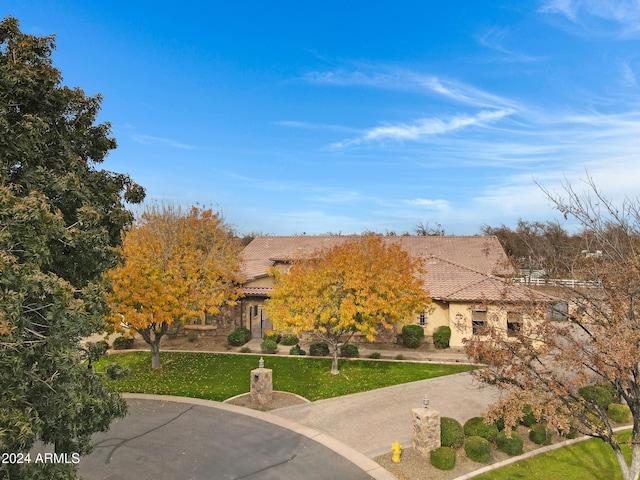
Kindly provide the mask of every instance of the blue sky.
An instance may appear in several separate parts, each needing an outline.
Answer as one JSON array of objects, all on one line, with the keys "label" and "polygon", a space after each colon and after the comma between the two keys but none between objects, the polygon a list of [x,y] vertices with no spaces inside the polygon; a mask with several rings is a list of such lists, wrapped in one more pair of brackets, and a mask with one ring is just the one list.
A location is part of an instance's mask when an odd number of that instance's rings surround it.
[{"label": "blue sky", "polygon": [[412,231],[418,223],[442,226],[448,234],[477,234],[482,225],[514,225],[517,219],[548,220],[560,218],[535,182],[558,193],[565,178],[581,191],[587,172],[606,195],[616,200],[638,196],[640,179],[640,5],[639,1],[579,0],[502,1],[452,0],[414,1],[249,1],[169,2],[54,0],[14,0],[0,4],[0,14],[17,16],[25,33],[58,36],[54,61],[68,84],[105,97],[100,120],[110,122],[119,146],[104,164],[105,169],[128,173],[147,189],[148,199],[212,206],[240,231],[282,235],[308,233],[379,231]]}]

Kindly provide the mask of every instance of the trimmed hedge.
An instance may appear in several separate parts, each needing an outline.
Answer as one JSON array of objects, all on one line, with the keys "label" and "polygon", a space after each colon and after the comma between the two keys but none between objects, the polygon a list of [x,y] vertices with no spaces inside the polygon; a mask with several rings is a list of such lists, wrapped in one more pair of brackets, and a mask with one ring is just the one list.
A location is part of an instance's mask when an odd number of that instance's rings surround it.
[{"label": "trimmed hedge", "polygon": [[481,417],[473,417],[466,421],[463,428],[465,436],[469,437],[476,436],[483,438],[489,441],[494,441],[498,433],[498,430],[495,424],[488,424],[484,423],[484,419]]},{"label": "trimmed hedge", "polygon": [[402,336],[404,345],[408,348],[418,348],[420,345],[424,336],[424,330],[422,326],[418,325],[405,325],[402,329]]},{"label": "trimmed hedge", "polygon": [[433,333],[433,342],[436,349],[444,349],[449,348],[450,344],[451,334],[451,328],[448,326],[441,326]]},{"label": "trimmed hedge", "polygon": [[276,342],[276,344],[280,343],[281,339],[281,334],[275,331],[271,330],[267,330],[263,336],[263,340],[272,340]]},{"label": "trimmed hedge", "polygon": [[329,347],[327,343],[325,342],[318,342],[311,344],[309,347],[309,355],[314,356],[328,356],[329,354]]},{"label": "trimmed hedge", "polygon": [[462,424],[453,418],[445,417],[441,417],[441,431],[440,435],[441,439],[441,445],[444,447],[451,447],[456,448],[460,447],[464,444],[465,436]]},{"label": "trimmed hedge", "polygon": [[452,447],[443,446],[430,451],[430,463],[436,468],[443,470],[454,470],[456,463],[456,452]]},{"label": "trimmed hedge", "polygon": [[467,457],[476,462],[485,464],[489,463],[491,454],[491,445],[489,441],[484,438],[477,436],[471,436],[466,439],[464,447]]},{"label": "trimmed hedge", "polygon": [[281,339],[280,344],[284,346],[293,346],[298,344],[299,340],[296,334],[285,334]]},{"label": "trimmed hedge", "polygon": [[251,338],[251,332],[248,328],[240,327],[230,333],[227,338],[229,345],[234,346],[241,346],[248,342]]},{"label": "trimmed hedge", "polygon": [[608,407],[608,415],[614,422],[619,423],[627,423],[631,421],[632,415],[630,409],[627,405],[616,403],[610,403]]},{"label": "trimmed hedge", "polygon": [[588,402],[594,402],[598,405],[605,410],[607,410],[610,404],[613,403],[614,399],[611,391],[605,387],[597,385],[589,385],[579,389],[579,394],[582,398]]},{"label": "trimmed hedge", "polygon": [[265,354],[272,354],[276,353],[278,347],[276,341],[272,339],[268,338],[264,340],[263,340],[260,345],[261,349],[261,352]]},{"label": "trimmed hedge", "polygon": [[118,350],[124,349],[128,349],[132,348],[134,342],[134,338],[132,337],[127,337],[122,336],[115,338],[113,342],[113,349]]},{"label": "trimmed hedge", "polygon": [[533,442],[539,445],[551,445],[553,442],[553,435],[551,431],[547,430],[546,425],[538,423],[532,426],[529,435],[529,439]]},{"label": "trimmed hedge", "polygon": [[341,346],[340,350],[340,354],[342,357],[351,358],[357,358],[359,355],[359,351],[357,346],[353,344],[346,344]]},{"label": "trimmed hedge", "polygon": [[381,354],[380,352],[376,352],[374,351],[368,355],[368,358],[373,359],[379,359],[381,358]]},{"label": "trimmed hedge", "polygon": [[289,352],[290,355],[298,355],[302,356],[306,355],[306,351],[302,349],[299,345],[296,345],[292,347]]},{"label": "trimmed hedge", "polygon": [[506,453],[511,456],[515,456],[523,454],[524,441],[523,437],[516,432],[512,431],[511,434],[511,438],[508,438],[505,433],[502,431],[497,434],[496,440],[497,448],[502,452]]}]

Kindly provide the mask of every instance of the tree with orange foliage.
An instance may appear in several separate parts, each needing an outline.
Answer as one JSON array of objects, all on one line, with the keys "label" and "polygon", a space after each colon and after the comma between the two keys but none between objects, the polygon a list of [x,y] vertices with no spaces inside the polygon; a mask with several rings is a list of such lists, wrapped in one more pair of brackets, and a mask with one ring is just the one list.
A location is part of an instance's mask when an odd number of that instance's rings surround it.
[{"label": "tree with orange foliage", "polygon": [[130,329],[140,334],[150,347],[152,369],[160,368],[160,340],[174,322],[184,322],[202,317],[205,313],[216,314],[224,304],[233,305],[240,295],[239,260],[240,246],[221,216],[208,209],[193,207],[186,212],[178,206],[166,205],[153,205],[146,208],[139,221],[129,230],[124,239],[122,250],[125,263],[107,273],[113,290],[109,297],[112,314],[109,318],[115,330]]},{"label": "tree with orange foliage", "polygon": [[387,242],[379,236],[370,234],[323,251],[317,252],[309,257],[292,259],[290,269],[286,272],[273,269],[271,274],[275,276],[275,286],[266,307],[277,329],[299,332],[311,332],[331,345],[333,357],[331,373],[338,374],[338,348],[349,341],[354,334],[361,333],[369,340],[374,340],[380,327],[388,329],[411,318],[416,312],[425,310],[431,301],[424,290],[420,275],[423,271],[420,261],[413,259],[401,247]]},{"label": "tree with orange foliage", "polygon": [[[640,201],[636,198],[617,205],[603,196],[589,178],[590,193],[577,193],[569,184],[565,184],[565,196],[558,196],[545,192],[565,218],[577,220],[582,226],[583,251],[574,261],[576,285],[558,287],[557,295],[568,300],[568,315],[547,315],[541,304],[533,299],[520,306],[521,314],[540,321],[524,323],[519,331],[509,335],[495,322],[489,322],[482,335],[471,337],[466,344],[467,354],[487,365],[476,373],[483,382],[498,386],[502,393],[500,401],[487,412],[488,421],[503,417],[509,430],[523,415],[523,407],[527,404],[540,422],[544,422],[549,430],[559,432],[574,431],[603,440],[613,449],[625,480],[637,480],[640,474]],[[631,464],[625,460],[620,442],[614,434],[615,425],[609,415],[608,405],[613,400],[617,409],[629,408],[633,425],[630,443]]]}]

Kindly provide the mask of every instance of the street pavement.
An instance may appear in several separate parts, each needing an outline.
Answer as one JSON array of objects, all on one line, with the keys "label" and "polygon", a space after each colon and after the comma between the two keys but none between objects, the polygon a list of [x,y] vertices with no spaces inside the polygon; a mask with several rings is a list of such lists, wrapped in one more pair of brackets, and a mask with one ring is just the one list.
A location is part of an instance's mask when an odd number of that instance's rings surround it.
[{"label": "street pavement", "polygon": [[471,417],[478,416],[492,403],[498,400],[498,391],[494,388],[478,384],[469,372],[455,375],[420,381],[315,402],[276,410],[270,413],[326,433],[358,451],[372,458],[390,450],[391,444],[397,440],[403,445],[411,445],[413,437],[412,428],[412,408],[422,408],[424,395],[429,397],[429,407],[440,412],[441,416],[454,418],[463,423]]},{"label": "street pavement", "polygon": [[128,396],[129,413],[125,419],[113,422],[109,432],[95,435],[96,449],[92,454],[81,459],[78,472],[86,480],[105,480],[246,479],[318,479],[390,479],[395,478],[374,462],[316,431],[299,427],[285,420],[263,413],[203,400],[170,398],[177,401],[157,400]]}]

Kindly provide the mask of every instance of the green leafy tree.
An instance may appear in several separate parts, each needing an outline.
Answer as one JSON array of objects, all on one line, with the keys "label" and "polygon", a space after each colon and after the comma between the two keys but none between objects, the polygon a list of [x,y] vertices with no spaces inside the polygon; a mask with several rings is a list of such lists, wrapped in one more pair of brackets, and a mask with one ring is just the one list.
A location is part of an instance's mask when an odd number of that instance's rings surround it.
[{"label": "green leafy tree", "polygon": [[[15,18],[9,17],[0,22],[0,452],[27,452],[37,440],[53,446],[57,453],[88,454],[92,448],[90,438],[93,433],[107,430],[111,420],[125,415],[127,405],[118,395],[108,390],[88,366],[86,353],[78,347],[80,339],[103,329],[103,317],[107,312],[102,279],[104,271],[117,263],[122,229],[132,222],[132,215],[124,206],[124,201],[141,202],[145,191],[125,175],[96,169],[116,143],[109,135],[109,124],[95,124],[101,98],[86,96],[81,89],[62,86],[61,73],[51,64],[54,36],[38,37],[22,33]],[[75,465],[30,464],[13,466],[1,464],[0,477],[19,478],[76,478]]]}]

